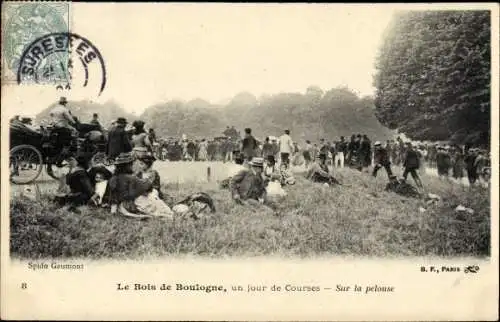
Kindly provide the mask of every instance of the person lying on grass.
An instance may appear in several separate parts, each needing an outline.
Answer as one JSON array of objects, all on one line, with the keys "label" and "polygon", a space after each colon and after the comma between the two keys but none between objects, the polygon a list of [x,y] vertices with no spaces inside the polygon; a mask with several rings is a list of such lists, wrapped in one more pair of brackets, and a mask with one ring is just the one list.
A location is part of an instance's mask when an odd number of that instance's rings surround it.
[{"label": "person lying on grass", "polygon": [[316,162],[312,164],[306,175],[306,178],[314,182],[321,183],[326,183],[330,185],[335,184],[341,185],[339,181],[333,177],[329,170],[326,162],[327,158],[327,153],[320,153],[317,158]]},{"label": "person lying on grass", "polygon": [[79,211],[77,207],[87,204],[97,204],[99,197],[95,190],[87,171],[88,167],[88,161],[86,156],[82,155],[79,155],[75,157],[70,157],[67,159],[70,169],[68,174],[62,179],[69,188],[70,192],[56,195],[54,200],[62,206],[65,206],[67,210],[78,213]]}]

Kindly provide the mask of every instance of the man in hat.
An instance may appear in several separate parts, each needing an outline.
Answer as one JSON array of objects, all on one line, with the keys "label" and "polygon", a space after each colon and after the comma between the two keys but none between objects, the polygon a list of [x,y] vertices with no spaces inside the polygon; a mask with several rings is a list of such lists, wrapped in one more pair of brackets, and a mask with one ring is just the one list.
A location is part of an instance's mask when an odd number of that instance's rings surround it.
[{"label": "man in hat", "polygon": [[52,132],[57,133],[56,149],[60,151],[59,158],[56,163],[61,166],[63,160],[67,157],[71,155],[70,151],[73,144],[79,133],[77,129],[77,122],[75,117],[71,113],[67,105],[68,101],[65,97],[61,97],[58,103],[55,107],[51,109],[50,114],[51,122],[54,128]]},{"label": "man in hat", "polygon": [[66,97],[61,97],[58,103],[50,112],[51,122],[55,128],[62,128],[70,130],[76,137],[78,135],[78,131],[76,129],[77,123],[74,116],[72,115],[70,110],[67,106],[68,101],[67,101]]},{"label": "man in hat", "polygon": [[389,153],[386,148],[382,147],[381,142],[377,141],[376,141],[374,145],[374,157],[375,165],[372,173],[373,177],[376,177],[377,175],[378,170],[382,167],[384,167],[386,171],[389,178],[390,179],[392,179],[393,175],[391,168],[391,165]]},{"label": "man in hat", "polygon": [[327,165],[327,153],[319,153],[316,162],[312,164],[306,175],[306,178],[314,182],[322,183],[335,184],[340,184],[333,176],[330,172]]},{"label": "man in hat", "polygon": [[417,151],[413,147],[412,142],[407,142],[406,154],[403,163],[404,171],[403,176],[403,180],[406,181],[408,174],[411,174],[418,188],[423,188],[423,185],[417,171],[420,167],[421,161]]},{"label": "man in hat", "polygon": [[111,129],[108,135],[108,142],[106,151],[109,159],[113,160],[122,153],[132,152],[132,145],[129,137],[125,129],[127,124],[127,120],[123,117],[119,117],[116,122],[115,128]]},{"label": "man in hat", "polygon": [[250,168],[241,170],[231,178],[230,187],[232,198],[236,203],[245,204],[250,200],[257,200],[261,203],[264,203],[266,183],[263,177],[263,172],[264,162],[263,158],[257,157],[251,160],[248,164]]}]

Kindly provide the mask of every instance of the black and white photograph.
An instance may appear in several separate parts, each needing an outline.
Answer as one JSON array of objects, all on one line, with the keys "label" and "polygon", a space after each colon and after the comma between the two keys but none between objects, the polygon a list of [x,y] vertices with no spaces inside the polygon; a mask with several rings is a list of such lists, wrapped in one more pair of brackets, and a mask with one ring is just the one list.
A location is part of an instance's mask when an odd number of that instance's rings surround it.
[{"label": "black and white photograph", "polygon": [[498,64],[491,46],[498,42],[496,7],[408,7],[387,5],[283,4],[206,4],[26,2],[5,1],[2,6],[2,241],[9,259],[26,263],[28,269],[86,273],[87,262],[130,261],[137,263],[183,257],[207,260],[284,258],[301,262],[321,258],[389,259],[410,260],[417,258],[473,259],[470,265],[430,266],[418,261],[421,272],[454,271],[466,276],[482,273],[478,261],[491,261],[497,230],[491,213],[497,209],[492,191],[498,172],[498,102],[491,97],[498,94]]}]

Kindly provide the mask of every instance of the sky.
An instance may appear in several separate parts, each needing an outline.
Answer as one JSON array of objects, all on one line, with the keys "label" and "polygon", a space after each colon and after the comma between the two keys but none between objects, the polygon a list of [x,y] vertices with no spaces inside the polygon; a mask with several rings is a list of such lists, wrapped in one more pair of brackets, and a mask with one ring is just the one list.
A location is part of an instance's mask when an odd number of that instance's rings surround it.
[{"label": "sky", "polygon": [[[203,98],[213,103],[223,101],[242,91],[248,91],[257,96],[285,91],[302,92],[310,85],[317,85],[325,90],[345,84],[362,95],[370,95],[375,92],[372,84],[375,58],[382,39],[382,35],[395,10],[388,6],[362,5],[341,6],[332,4],[298,5],[270,4],[257,5],[247,4],[201,4],[72,3],[72,31],[88,39],[99,49],[105,63],[107,82],[106,87],[99,97],[95,89],[85,91],[76,89],[63,94],[52,87],[28,86],[12,86],[2,89],[2,95],[10,109],[20,109],[26,114],[34,115],[64,94],[70,100],[87,99],[99,102],[115,101],[129,112],[139,114],[149,106],[166,100]],[[101,76],[98,70],[91,70],[91,81],[99,81]]]}]

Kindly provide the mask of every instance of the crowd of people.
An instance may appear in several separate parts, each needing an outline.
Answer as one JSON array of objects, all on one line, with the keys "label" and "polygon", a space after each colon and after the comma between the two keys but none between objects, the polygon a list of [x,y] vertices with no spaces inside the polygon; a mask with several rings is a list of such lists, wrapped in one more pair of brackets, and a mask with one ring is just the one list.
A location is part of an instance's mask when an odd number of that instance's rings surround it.
[{"label": "crowd of people", "polygon": [[[395,140],[387,140],[384,145],[379,141],[372,142],[367,135],[353,134],[348,141],[342,135],[338,140],[330,141],[322,139],[316,144],[307,139],[302,147],[292,139],[291,132],[287,129],[278,137],[270,136],[262,140],[255,139],[251,128],[245,128],[243,138],[236,129],[228,126],[220,138],[193,140],[186,137],[165,139],[157,137],[153,128],[146,131],[145,122],[136,119],[130,126],[125,118],[119,117],[107,131],[100,124],[98,115],[94,114],[89,124],[105,134],[106,142],[105,152],[114,169],[101,165],[89,164],[90,156],[83,154],[69,154],[64,156],[71,168],[60,184],[69,190],[59,194],[56,201],[72,210],[83,204],[108,207],[113,214],[117,212],[130,217],[144,217],[159,216],[172,218],[176,212],[193,214],[207,209],[214,211],[213,202],[207,194],[199,193],[196,197],[184,199],[188,204],[174,204],[170,197],[162,191],[160,174],[152,168],[155,160],[182,161],[219,161],[231,163],[227,178],[221,182],[221,188],[230,190],[232,199],[239,204],[258,203],[276,206],[275,197],[286,196],[286,186],[296,184],[292,166],[304,166],[308,180],[330,186],[342,185],[333,175],[334,168],[352,167],[362,172],[370,172],[375,178],[380,169],[384,168],[390,183],[406,182],[408,174],[412,176],[416,185],[420,190],[425,189],[418,172],[423,166],[436,167],[439,177],[453,176],[458,179],[467,175],[471,186],[479,180],[488,181],[489,156],[485,150],[467,146],[429,144],[405,142],[399,137]],[[74,136],[78,129],[78,123],[66,106],[67,102],[63,97],[51,112],[52,122],[55,126],[66,130]],[[393,172],[392,166],[401,166],[403,170],[402,179],[398,179]]]}]

